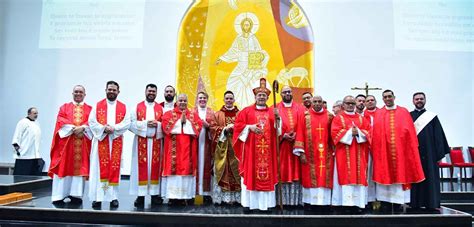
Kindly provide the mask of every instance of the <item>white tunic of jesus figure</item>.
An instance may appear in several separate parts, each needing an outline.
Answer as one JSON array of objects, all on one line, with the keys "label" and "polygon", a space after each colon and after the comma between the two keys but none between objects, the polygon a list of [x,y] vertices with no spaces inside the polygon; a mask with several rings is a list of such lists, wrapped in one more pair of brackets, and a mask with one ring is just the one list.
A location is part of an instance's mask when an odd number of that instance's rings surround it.
[{"label": "white tunic of jesus figure", "polygon": [[238,62],[237,65],[231,73],[227,81],[227,90],[234,91],[236,103],[241,107],[245,107],[250,105],[255,102],[253,91],[251,90],[259,85],[259,79],[266,76],[268,72],[266,67],[269,60],[269,57],[266,51],[262,49],[258,40],[255,34],[259,27],[259,21],[256,15],[252,13],[242,13],[234,20],[234,27],[238,35],[227,52],[219,58],[218,62],[223,61],[227,63]]}]

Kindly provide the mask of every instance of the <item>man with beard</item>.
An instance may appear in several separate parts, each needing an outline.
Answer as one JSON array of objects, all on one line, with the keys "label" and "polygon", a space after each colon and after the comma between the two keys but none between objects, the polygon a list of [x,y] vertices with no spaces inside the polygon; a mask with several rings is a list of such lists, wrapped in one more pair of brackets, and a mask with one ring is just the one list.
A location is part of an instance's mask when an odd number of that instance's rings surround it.
[{"label": "man with beard", "polygon": [[175,108],[176,107],[176,103],[174,103],[174,99],[176,94],[175,92],[175,88],[173,86],[169,85],[167,85],[164,90],[164,95],[165,101],[160,103],[160,104],[163,108],[163,113],[164,113]]},{"label": "man with beard", "polygon": [[266,211],[269,208],[275,207],[276,203],[275,192],[275,186],[278,182],[276,144],[276,139],[275,118],[279,117],[277,108],[273,109],[267,107],[266,103],[271,92],[266,86],[266,80],[261,78],[259,87],[252,89],[255,96],[256,103],[243,109],[237,116],[234,127],[234,131],[233,142],[236,156],[239,161],[239,168],[242,182],[241,201],[242,206],[246,209],[257,209]]},{"label": "man with beard", "polygon": [[280,114],[282,121],[282,134],[279,139],[280,145],[280,173],[282,185],[282,195],[283,205],[289,205],[296,206],[302,204],[302,195],[300,179],[300,162],[298,156],[294,155],[293,151],[295,143],[296,134],[296,126],[303,123],[298,120],[302,119],[305,110],[303,106],[293,101],[292,91],[290,87],[285,85],[281,90],[281,94],[282,102],[277,104],[278,111]]},{"label": "man with beard", "polygon": [[355,99],[356,103],[356,113],[361,115],[364,116],[365,102],[366,97],[364,95],[360,94],[358,95],[357,95]]},{"label": "man with beard", "polygon": [[165,138],[164,141],[163,162],[162,181],[162,195],[165,199],[169,199],[170,205],[187,204],[185,200],[189,200],[194,198],[196,194],[196,178],[198,162],[198,137],[201,131],[202,123],[198,114],[190,111],[187,107],[188,103],[188,97],[184,94],[178,95],[177,106],[172,110],[165,113],[162,118],[162,127]]},{"label": "man with beard", "polygon": [[145,92],[146,100],[137,104],[135,111],[132,110],[130,131],[135,134],[133,142],[130,184],[130,194],[137,195],[134,205],[136,207],[143,207],[146,194],[151,196],[151,205],[157,205],[162,203],[160,185],[161,162],[160,158],[162,138],[163,136],[161,128],[161,118],[163,114],[163,110],[162,106],[155,102],[158,87],[154,84],[147,84]]},{"label": "man with beard", "polygon": [[240,178],[238,166],[239,164],[236,158],[232,144],[232,141],[235,119],[239,110],[234,104],[235,101],[233,92],[227,90],[224,94],[224,101],[225,105],[217,112],[215,114],[216,125],[213,135],[213,141],[215,149],[214,154],[214,175],[215,179],[214,184],[214,189],[212,195],[213,202],[216,204],[226,203],[231,204],[240,202],[241,179]]},{"label": "man with beard", "polygon": [[309,92],[304,92],[302,96],[303,104],[306,109],[310,109],[312,104],[312,94]]},{"label": "man with beard", "polygon": [[335,156],[336,167],[334,173],[334,181],[332,197],[332,205],[337,206],[342,206],[351,207],[349,210],[353,212],[360,213],[367,203],[367,188],[368,184],[367,177],[368,150],[371,137],[370,130],[370,123],[362,116],[355,112],[355,108],[356,102],[353,96],[346,96],[343,100],[343,111],[333,118],[331,129],[331,134],[332,140],[336,147]]},{"label": "man with beard", "polygon": [[54,205],[60,205],[64,204],[64,199],[69,197],[71,204],[82,204],[82,198],[85,184],[85,180],[89,175],[89,158],[91,147],[91,141],[92,135],[88,125],[88,120],[92,107],[83,102],[86,95],[85,88],[81,85],[75,85],[72,94],[74,101],[61,105],[57,118],[51,148],[51,162],[48,175],[53,178],[52,191],[51,199]]},{"label": "man with beard", "polygon": [[330,138],[331,126],[333,115],[323,108],[323,101],[321,96],[315,95],[312,99],[314,107],[309,110],[305,111],[304,115],[300,116],[294,149],[294,153],[300,157],[302,174],[301,179],[303,190],[303,202],[310,205],[327,206],[331,205],[331,191],[333,183],[333,168],[334,164],[333,153],[333,146]]},{"label": "man with beard", "polygon": [[119,205],[118,198],[120,177],[121,157],[123,149],[123,135],[128,129],[130,125],[130,117],[126,109],[126,105],[116,99],[120,92],[118,83],[114,81],[108,81],[106,85],[106,98],[98,102],[89,115],[89,126],[93,135],[90,163],[89,198],[92,202],[92,208],[99,208],[102,201],[110,201],[110,208],[117,208]]},{"label": "man with beard", "polygon": [[413,95],[413,104],[415,105],[415,109],[410,113],[415,125],[419,144],[419,149],[421,161],[426,180],[412,185],[410,206],[415,209],[425,208],[423,209],[430,212],[440,212],[435,209],[440,207],[440,189],[439,168],[437,164],[444,156],[450,152],[450,149],[440,122],[436,114],[425,109],[426,97],[423,92],[418,92]]},{"label": "man with beard", "polygon": [[332,110],[335,117],[341,110],[342,106],[342,102],[341,100],[337,100],[334,104],[332,108]]},{"label": "man with beard", "polygon": [[405,108],[395,105],[395,96],[392,90],[385,90],[383,93],[383,99],[385,106],[376,112],[374,120],[373,131],[372,153],[373,161],[373,181],[376,182],[376,199],[382,202],[382,211],[389,211],[394,203],[398,205],[394,206],[397,211],[402,207],[399,205],[410,202],[410,184],[415,183],[419,183],[425,179],[420,159],[420,154],[418,150],[418,141],[413,121],[409,113]]},{"label": "man with beard", "polygon": [[193,113],[198,115],[202,122],[202,126],[201,130],[199,134],[198,145],[198,160],[197,185],[197,192],[199,196],[204,196],[204,201],[207,205],[211,203],[211,186],[212,158],[211,151],[212,135],[214,127],[215,123],[214,112],[211,108],[207,107],[208,98],[208,94],[202,91],[197,94],[197,105],[192,111]]}]

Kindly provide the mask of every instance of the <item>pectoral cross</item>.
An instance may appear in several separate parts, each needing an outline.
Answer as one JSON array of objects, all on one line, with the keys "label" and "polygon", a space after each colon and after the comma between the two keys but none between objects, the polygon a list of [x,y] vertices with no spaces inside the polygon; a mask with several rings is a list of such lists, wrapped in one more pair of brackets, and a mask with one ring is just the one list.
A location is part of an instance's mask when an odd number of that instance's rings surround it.
[{"label": "pectoral cross", "polygon": [[260,149],[261,152],[264,153],[264,150],[269,147],[268,144],[265,143],[265,139],[263,137],[260,141],[259,145],[258,143],[256,147],[259,149]]},{"label": "pectoral cross", "polygon": [[365,91],[366,94],[364,95],[368,96],[369,94],[369,90],[382,90],[382,88],[370,88],[367,81],[366,83],[365,81],[365,87],[361,88],[355,87],[351,88],[351,90],[365,90]]},{"label": "pectoral cross", "polygon": [[319,131],[319,139],[322,139],[322,130],[323,132],[324,128],[322,128],[320,123],[319,122],[319,127],[315,129],[318,131]]},{"label": "pectoral cross", "polygon": [[106,182],[102,184],[104,185],[101,187],[104,191],[104,194],[109,188],[108,183]]}]

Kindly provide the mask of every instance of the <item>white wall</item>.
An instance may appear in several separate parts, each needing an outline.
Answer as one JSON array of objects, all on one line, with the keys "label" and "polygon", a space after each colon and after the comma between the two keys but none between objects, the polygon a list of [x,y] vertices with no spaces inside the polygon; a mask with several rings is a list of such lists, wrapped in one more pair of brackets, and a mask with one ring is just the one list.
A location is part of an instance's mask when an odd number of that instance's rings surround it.
[{"label": "white wall", "polygon": [[[148,83],[156,83],[161,91],[168,84],[174,84],[177,33],[180,21],[191,1],[187,0],[148,0],[145,7],[143,47],[132,49],[38,49],[42,2],[38,0],[5,0],[0,2],[0,27],[0,120],[0,162],[12,162],[11,138],[15,125],[19,119],[25,116],[28,106],[38,106],[43,133],[41,151],[44,157],[49,157],[49,149],[57,110],[60,105],[71,100],[71,90],[74,84],[84,84],[87,90],[86,102],[93,104],[104,97],[105,81],[113,79],[121,84],[120,99],[130,106],[135,106],[143,97],[144,86]],[[451,145],[472,145],[474,140],[472,115],[474,110],[474,102],[472,98],[473,76],[473,52],[395,49],[394,42],[395,37],[393,3],[389,0],[367,1],[339,1],[299,0],[313,26],[315,40],[315,88],[330,104],[346,95],[360,93],[349,90],[355,86],[362,86],[366,81],[372,86],[394,89],[397,104],[412,109],[411,98],[413,91],[425,91],[428,99],[427,108],[438,113]],[[130,153],[128,149],[124,156],[124,172],[128,173]],[[129,149],[131,145],[131,135],[127,134],[125,147]],[[381,92],[374,92],[377,98],[382,106]]]}]

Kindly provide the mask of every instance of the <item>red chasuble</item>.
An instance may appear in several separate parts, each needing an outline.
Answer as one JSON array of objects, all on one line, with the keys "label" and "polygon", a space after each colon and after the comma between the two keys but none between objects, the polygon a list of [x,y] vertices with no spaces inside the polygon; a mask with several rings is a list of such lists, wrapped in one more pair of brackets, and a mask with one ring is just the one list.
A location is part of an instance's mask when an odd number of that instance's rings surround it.
[{"label": "red chasuble", "polygon": [[302,115],[299,121],[295,144],[295,148],[303,149],[307,160],[307,164],[301,164],[302,173],[302,184],[304,188],[315,188],[319,187],[332,188],[333,182],[333,175],[334,161],[332,149],[332,141],[330,140],[331,124],[333,117],[326,109],[321,112],[316,112],[311,108]]},{"label": "red chasuble", "polygon": [[303,106],[295,102],[293,102],[291,107],[285,107],[282,101],[277,105],[282,121],[282,133],[280,137],[280,158],[281,178],[282,182],[290,183],[295,181],[299,181],[301,172],[300,166],[300,162],[299,157],[293,154],[294,145],[294,141],[283,140],[283,135],[286,133],[296,132],[296,126],[303,123],[299,120],[301,120],[305,110]]},{"label": "red chasuble", "polygon": [[378,108],[374,108],[376,109],[372,111],[366,110],[368,109],[364,110],[364,116],[369,122],[369,123],[373,124],[373,120],[375,116],[375,113],[380,109]]},{"label": "red chasuble", "polygon": [[[276,131],[274,125],[274,115],[273,108],[257,109],[255,104],[244,109],[238,113],[235,123],[234,128],[233,143],[236,156],[239,161],[239,170],[240,174],[244,179],[244,183],[248,190],[261,191],[275,191],[274,185],[278,182],[277,169],[277,160],[275,144]],[[256,124],[261,128],[263,128],[264,133],[260,134],[249,132],[246,142],[242,142],[239,138],[246,125],[252,125]]]},{"label": "red chasuble", "polygon": [[52,142],[50,155],[51,159],[50,169],[49,169],[48,174],[51,178],[55,174],[60,177],[71,176],[89,176],[89,161],[91,146],[91,141],[85,136],[79,138],[73,134],[64,138],[60,138],[59,133],[58,133],[62,126],[68,124],[76,126],[87,125],[90,112],[92,107],[86,104],[82,105],[76,105],[72,103],[67,103],[61,106],[58,114]]},{"label": "red chasuble", "polygon": [[[211,190],[211,183],[212,161],[212,157],[213,153],[211,149],[212,141],[211,135],[212,135],[211,129],[212,129],[211,125],[215,125],[215,121],[214,112],[211,108],[207,107],[206,110],[206,121],[210,126],[210,128],[206,129],[206,134],[204,144],[205,142],[204,153],[204,159],[203,182],[203,191],[206,192],[210,192]],[[196,107],[191,110],[195,114],[199,117],[199,112],[198,107]],[[199,186],[199,181],[195,183]],[[198,177],[197,180],[198,181]]]},{"label": "red chasuble", "polygon": [[404,107],[397,106],[396,110],[388,110],[385,108],[378,110],[374,118],[372,151],[374,175],[373,180],[378,183],[387,185],[394,184],[402,184],[422,182],[425,179],[419,156],[418,145],[418,140],[412,119],[408,111]]},{"label": "red chasuble", "polygon": [[[147,185],[148,183],[148,138],[138,136],[138,171],[139,185]],[[150,184],[159,184],[160,164],[161,140],[156,139],[156,136],[152,138],[152,155],[150,177]],[[136,110],[137,116],[137,121],[141,121],[146,120],[147,107],[144,101],[138,104]],[[161,119],[163,112],[162,106],[155,102],[154,109],[154,120],[161,121]]]},{"label": "red chasuble", "polygon": [[202,123],[198,115],[188,110],[186,112],[186,118],[191,124],[194,134],[195,135],[179,134],[170,134],[175,124],[181,124],[182,111],[177,108],[165,113],[162,118],[162,124],[163,132],[165,136],[164,141],[163,170],[162,175],[167,176],[182,175],[180,176],[196,175],[198,160],[197,154],[198,150],[198,138],[202,125]]},{"label": "red chasuble", "polygon": [[[110,142],[108,136],[103,139],[104,140],[98,142],[98,150],[100,170],[100,178],[101,182],[109,182],[109,184],[113,186],[118,184],[120,176],[121,157],[122,153],[123,143],[123,135],[112,140],[112,150],[110,153]],[[107,123],[107,100],[105,99],[97,103],[97,108],[96,117],[99,124],[106,125]],[[118,124],[124,119],[126,112],[126,106],[118,100],[116,102],[116,116],[115,123]]]},{"label": "red chasuble", "polygon": [[[369,141],[371,141],[370,128],[370,122],[368,121],[362,116],[358,114],[351,115],[347,114],[342,110],[338,115],[334,117],[331,127],[331,134],[333,142],[336,146],[336,166],[338,174],[338,181],[340,185],[361,185],[366,186],[368,185],[367,178],[367,170]],[[362,143],[357,143],[356,138],[353,136],[351,145],[347,145],[340,142],[340,141],[348,131],[352,131],[353,124],[354,125],[359,128],[362,133],[366,136],[368,142]]]}]

